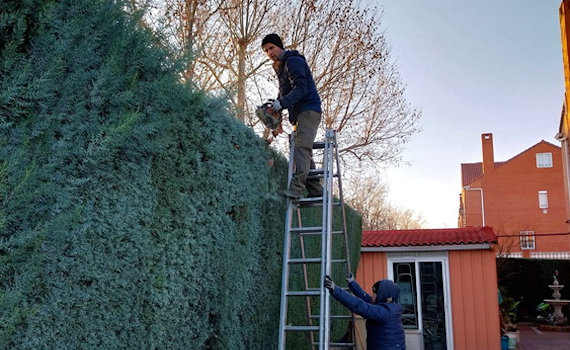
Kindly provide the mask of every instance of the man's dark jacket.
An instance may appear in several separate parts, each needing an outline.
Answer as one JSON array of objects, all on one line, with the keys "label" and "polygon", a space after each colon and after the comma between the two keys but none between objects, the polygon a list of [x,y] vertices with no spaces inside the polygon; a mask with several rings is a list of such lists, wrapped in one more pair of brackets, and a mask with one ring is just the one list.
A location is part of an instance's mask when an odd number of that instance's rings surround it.
[{"label": "man's dark jacket", "polygon": [[312,110],[318,112],[322,112],[321,103],[312,74],[304,57],[295,50],[285,50],[280,58],[281,65],[276,70],[279,82],[279,95],[278,99],[283,109],[288,109],[290,122],[295,124],[300,113],[307,110]]},{"label": "man's dark jacket", "polygon": [[[332,291],[332,296],[354,313],[358,314],[366,319],[367,339],[367,350],[405,350],[405,336],[401,318],[402,314],[402,306],[396,303],[399,298],[400,290],[397,284],[390,280],[382,280],[379,285],[376,299],[373,304],[371,296],[366,293],[355,281],[350,281],[349,286],[350,290],[354,293],[354,296],[338,287]],[[392,298],[392,302],[385,302],[390,297]]]}]

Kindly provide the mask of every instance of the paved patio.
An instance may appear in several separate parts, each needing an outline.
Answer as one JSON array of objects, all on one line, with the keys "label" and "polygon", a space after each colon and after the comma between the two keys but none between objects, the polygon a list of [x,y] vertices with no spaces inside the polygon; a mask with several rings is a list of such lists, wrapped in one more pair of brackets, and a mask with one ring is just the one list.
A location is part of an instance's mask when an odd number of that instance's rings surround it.
[{"label": "paved patio", "polygon": [[519,325],[520,335],[520,343],[517,350],[555,350],[570,349],[570,333],[558,332],[550,332],[540,331],[537,327],[533,326]]}]

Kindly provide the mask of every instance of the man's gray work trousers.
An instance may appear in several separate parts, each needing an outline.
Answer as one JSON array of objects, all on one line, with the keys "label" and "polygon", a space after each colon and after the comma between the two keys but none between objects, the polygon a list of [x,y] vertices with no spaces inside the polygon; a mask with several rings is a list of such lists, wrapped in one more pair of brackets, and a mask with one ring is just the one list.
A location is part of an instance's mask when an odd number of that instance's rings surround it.
[{"label": "man's gray work trousers", "polygon": [[309,170],[315,168],[315,164],[313,158],[312,148],[318,129],[321,119],[321,113],[309,110],[300,113],[297,118],[297,126],[294,141],[294,157],[295,171],[289,188],[302,196],[304,188],[308,190],[310,196],[321,196],[323,188],[318,179],[307,180]]}]

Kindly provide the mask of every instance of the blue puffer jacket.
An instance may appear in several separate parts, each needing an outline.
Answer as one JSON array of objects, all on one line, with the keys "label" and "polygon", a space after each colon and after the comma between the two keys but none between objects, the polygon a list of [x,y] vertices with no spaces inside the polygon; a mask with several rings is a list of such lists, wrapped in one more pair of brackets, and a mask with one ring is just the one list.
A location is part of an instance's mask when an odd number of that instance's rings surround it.
[{"label": "blue puffer jacket", "polygon": [[304,56],[300,55],[298,51],[294,50],[285,50],[280,60],[283,64],[281,69],[277,71],[279,83],[279,95],[278,99],[282,107],[289,110],[289,119],[293,124],[296,123],[297,117],[302,111],[311,110],[322,113],[320,96],[318,94],[315,83],[310,70]]},{"label": "blue puffer jacket", "polygon": [[[366,319],[367,339],[367,350],[405,350],[405,336],[401,318],[402,312],[402,306],[396,303],[399,298],[400,290],[397,284],[390,280],[382,280],[379,284],[376,300],[372,304],[372,298],[354,281],[349,283],[349,288],[354,294],[354,296],[336,286],[332,293],[333,297],[340,302],[350,310]],[[388,297],[392,297],[392,302],[386,302]]]}]

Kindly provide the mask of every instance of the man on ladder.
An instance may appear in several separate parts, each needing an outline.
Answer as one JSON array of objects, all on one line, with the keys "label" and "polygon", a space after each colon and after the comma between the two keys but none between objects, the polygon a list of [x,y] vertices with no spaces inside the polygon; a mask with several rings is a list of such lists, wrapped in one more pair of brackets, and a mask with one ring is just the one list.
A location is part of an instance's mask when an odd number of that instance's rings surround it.
[{"label": "man on ladder", "polygon": [[[262,40],[262,50],[271,59],[279,81],[279,94],[277,99],[258,107],[256,113],[262,122],[273,131],[273,137],[280,133],[281,117],[279,112],[283,109],[288,109],[289,119],[295,130],[290,139],[289,187],[282,193],[288,198],[285,225],[278,349],[285,350],[294,346],[300,347],[299,339],[311,349],[329,350],[331,346],[354,347],[354,343],[342,342],[331,342],[331,321],[335,319],[335,325],[352,321],[352,315],[331,315],[330,296],[320,281],[326,275],[331,274],[333,263],[341,268],[344,263],[346,271],[350,271],[350,263],[348,247],[348,237],[340,177],[338,150],[335,131],[331,129],[325,132],[325,142],[314,144],[322,114],[321,103],[312,75],[304,57],[294,50],[285,50],[279,35],[269,34]],[[303,208],[311,208],[322,205],[320,226],[304,226],[301,212]],[[312,150],[318,148],[323,150],[323,169],[316,170]],[[302,276],[302,283],[289,284],[290,266],[301,266],[292,273],[300,272]],[[338,208],[342,228],[333,230],[333,207]],[[288,348],[286,333],[308,333],[308,338],[293,336]],[[290,298],[305,298],[305,303],[291,303],[292,309],[288,308]],[[305,310],[305,321],[298,317],[301,311],[299,306]],[[334,183],[338,192],[338,198],[334,199],[333,190]],[[336,242],[333,259],[333,236],[339,237]],[[288,320],[289,310],[296,316]],[[325,185],[324,189],[320,182],[321,176]],[[311,198],[305,198],[305,189]],[[296,237],[292,246],[292,236]]]},{"label": "man on ladder", "polygon": [[321,119],[322,110],[320,97],[317,91],[315,83],[305,58],[295,50],[285,50],[281,38],[276,34],[268,34],[262,41],[262,48],[264,52],[273,62],[273,67],[277,75],[279,83],[279,97],[272,102],[273,111],[280,112],[283,108],[288,110],[290,123],[295,126],[294,155],[295,172],[289,186],[282,194],[291,199],[299,199],[304,197],[304,190],[308,190],[308,197],[321,197],[323,189],[318,179],[308,179],[309,171],[315,168],[312,151],[314,142]]}]

